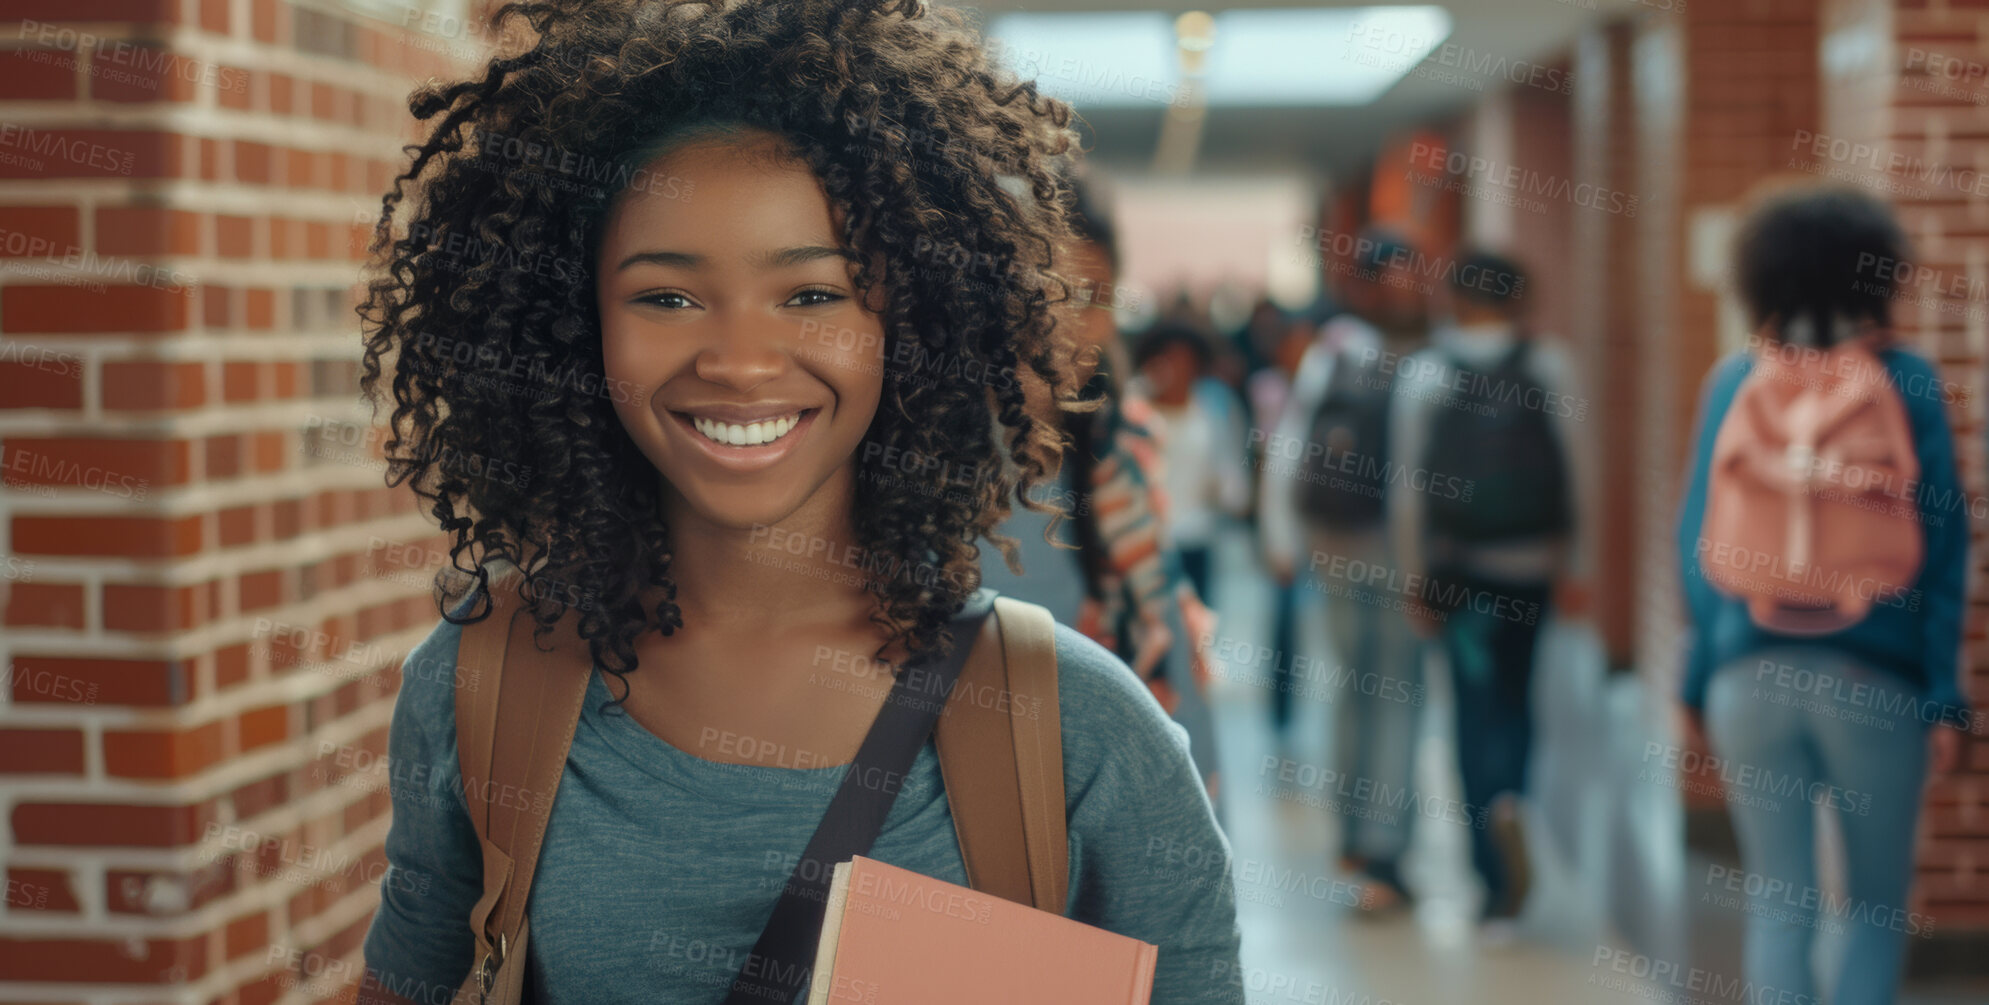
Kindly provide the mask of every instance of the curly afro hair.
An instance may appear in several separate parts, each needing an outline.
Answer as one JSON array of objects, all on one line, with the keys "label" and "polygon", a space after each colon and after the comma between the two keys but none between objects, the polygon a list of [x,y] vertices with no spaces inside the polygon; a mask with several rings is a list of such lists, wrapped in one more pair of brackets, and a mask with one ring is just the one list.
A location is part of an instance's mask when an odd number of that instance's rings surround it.
[{"label": "curly afro hair", "polygon": [[1755,329],[1766,328],[1773,339],[1823,349],[1853,334],[1861,323],[1882,329],[1890,327],[1890,309],[1902,272],[1910,272],[1908,239],[1887,204],[1860,190],[1836,186],[1802,186],[1775,192],[1759,204],[1740,227],[1733,246],[1737,284]]},{"label": "curly afro hair", "polygon": [[[688,137],[758,129],[777,135],[825,186],[866,302],[881,303],[888,359],[921,362],[887,366],[881,406],[864,442],[925,459],[927,476],[859,477],[853,520],[883,634],[915,658],[946,641],[945,624],[979,585],[979,540],[986,536],[1012,557],[1014,542],[993,532],[1015,504],[1045,510],[1027,495],[1061,452],[1061,432],[1025,411],[1024,367],[1059,400],[1075,399],[1056,322],[1074,308],[1071,284],[1052,270],[1072,248],[1068,175],[1077,153],[1070,109],[996,64],[962,14],[911,2],[848,0],[553,0],[507,4],[492,15],[493,35],[527,40],[492,59],[479,78],[418,89],[409,108],[429,129],[384,200],[372,247],[380,268],[359,311],[365,328],[362,388],[378,409],[390,408],[387,483],[409,483],[451,539],[449,563],[434,584],[444,618],[473,591],[463,623],[488,617],[491,574],[511,565],[542,634],[575,607],[596,662],[617,676],[636,669],[635,639],[683,626],[657,478],[612,411],[617,395],[643,394],[604,377],[593,254],[618,194],[635,185],[675,197],[677,182],[645,171],[655,154]],[[963,492],[957,471],[989,472]]]}]

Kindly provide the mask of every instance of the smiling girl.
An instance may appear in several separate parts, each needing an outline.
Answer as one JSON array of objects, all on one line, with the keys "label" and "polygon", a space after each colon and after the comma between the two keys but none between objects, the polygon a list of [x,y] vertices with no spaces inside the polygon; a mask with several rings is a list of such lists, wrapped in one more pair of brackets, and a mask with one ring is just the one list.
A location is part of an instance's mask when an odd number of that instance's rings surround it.
[{"label": "smiling girl", "polygon": [[[886,691],[825,670],[825,663],[899,666],[937,650],[946,624],[978,590],[979,543],[1051,472],[1058,432],[1031,417],[1019,372],[1069,398],[1067,307],[1069,108],[997,68],[958,14],[921,5],[779,0],[713,3],[593,1],[511,4],[496,19],[530,24],[536,43],[493,60],[481,78],[419,92],[411,109],[432,127],[385,203],[380,241],[385,267],[366,304],[365,388],[391,408],[390,480],[411,483],[450,538],[454,572],[439,581],[443,621],[407,658],[408,667],[455,664],[464,625],[489,616],[492,589],[515,589],[545,627],[572,618],[595,664],[531,885],[527,985],[537,1000],[720,1002],[878,712]],[[1069,628],[1056,628],[1069,858],[1069,916],[1160,946],[1154,1003],[1239,1000],[1238,941],[1226,846],[1176,727],[1122,662]],[[364,945],[378,1000],[448,1001],[473,963],[471,916],[484,869],[462,790],[396,784],[382,901]],[[966,872],[931,742],[908,771],[870,856],[962,885]],[[390,732],[390,758],[429,780],[459,776],[451,675],[405,672]],[[516,479],[476,474],[515,459]],[[965,276],[952,262],[997,263]]]}]

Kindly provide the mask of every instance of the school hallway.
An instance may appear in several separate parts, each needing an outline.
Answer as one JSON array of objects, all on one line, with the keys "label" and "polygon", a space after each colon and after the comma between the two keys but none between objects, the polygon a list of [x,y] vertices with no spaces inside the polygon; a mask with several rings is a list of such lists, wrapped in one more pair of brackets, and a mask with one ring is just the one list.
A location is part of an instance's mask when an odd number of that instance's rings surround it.
[{"label": "school hallway", "polygon": [[[1281,749],[1269,725],[1266,688],[1240,673],[1216,681],[1212,693],[1223,777],[1220,812],[1234,855],[1239,917],[1244,933],[1242,980],[1249,1005],[1433,1005],[1451,1002],[1497,1005],[1740,1002],[1742,915],[1711,902],[1723,892],[1705,881],[1717,860],[1684,847],[1685,816],[1675,790],[1640,780],[1646,742],[1663,736],[1633,674],[1607,676],[1594,638],[1578,626],[1552,624],[1544,635],[1535,680],[1536,743],[1526,821],[1535,885],[1513,942],[1481,946],[1471,921],[1475,904],[1466,828],[1430,809],[1416,819],[1405,872],[1422,897],[1415,909],[1365,917],[1335,888],[1338,828],[1325,809],[1276,796],[1278,759],[1330,769],[1329,702],[1319,695],[1294,698],[1292,730]],[[1213,581],[1223,637],[1240,645],[1269,643],[1271,590],[1243,532],[1231,529],[1218,553]],[[1426,661],[1427,696],[1416,756],[1416,787],[1430,806],[1462,803],[1450,730],[1453,705],[1439,656]],[[1989,1001],[1989,979],[1939,984],[1907,983],[1900,1005],[1979,1005]],[[1300,652],[1309,659],[1330,656],[1322,618],[1310,618],[1300,630]],[[1827,968],[1833,939],[1818,937]]]}]

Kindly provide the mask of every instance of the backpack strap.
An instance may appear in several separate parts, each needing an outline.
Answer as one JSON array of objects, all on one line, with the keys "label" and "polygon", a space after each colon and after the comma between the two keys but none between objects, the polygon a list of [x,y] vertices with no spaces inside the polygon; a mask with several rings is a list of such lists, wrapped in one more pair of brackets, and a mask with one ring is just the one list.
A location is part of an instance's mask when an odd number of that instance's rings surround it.
[{"label": "backpack strap", "polygon": [[571,616],[560,619],[551,633],[551,650],[542,650],[534,636],[538,624],[518,597],[516,573],[491,582],[491,615],[464,629],[458,657],[470,683],[454,694],[463,793],[482,849],[484,889],[469,918],[476,943],[475,961],[458,1000],[516,1002],[522,994],[527,927],[526,908],[540,849],[591,675],[592,657]]},{"label": "backpack strap", "polygon": [[1043,607],[1000,596],[950,699],[935,736],[943,778],[970,887],[1062,916],[1068,900],[1068,843],[1057,678],[1054,619]]}]

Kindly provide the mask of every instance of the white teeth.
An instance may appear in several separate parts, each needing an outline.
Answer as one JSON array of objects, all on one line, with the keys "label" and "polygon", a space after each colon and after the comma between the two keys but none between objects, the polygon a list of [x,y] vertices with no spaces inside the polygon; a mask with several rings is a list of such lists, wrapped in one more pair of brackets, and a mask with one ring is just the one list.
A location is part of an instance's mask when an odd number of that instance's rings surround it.
[{"label": "white teeth", "polygon": [[799,421],[799,413],[788,416],[742,424],[729,423],[707,418],[694,416],[693,425],[703,435],[716,442],[735,446],[762,445],[777,441],[795,428]]}]

